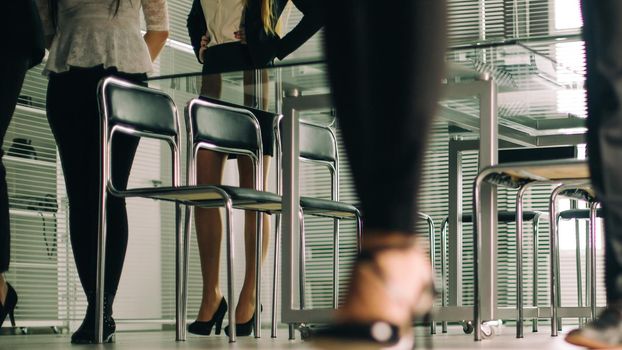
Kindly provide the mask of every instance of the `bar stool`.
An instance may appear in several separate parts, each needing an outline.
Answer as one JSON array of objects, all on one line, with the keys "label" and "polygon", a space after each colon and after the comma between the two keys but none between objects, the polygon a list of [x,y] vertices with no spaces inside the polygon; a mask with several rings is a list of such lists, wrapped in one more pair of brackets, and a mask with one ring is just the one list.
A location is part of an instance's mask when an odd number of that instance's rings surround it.
[{"label": "bar stool", "polygon": [[[524,316],[522,286],[523,282],[522,273],[522,251],[523,237],[522,224],[523,198],[526,191],[531,187],[538,184],[583,184],[590,177],[586,161],[574,160],[554,160],[510,163],[488,167],[482,170],[475,179],[473,189],[473,209],[475,216],[473,232],[474,236],[474,301],[475,341],[482,339],[479,285],[479,258],[481,254],[481,246],[480,237],[482,215],[481,204],[481,191],[484,181],[494,186],[501,186],[518,189],[516,196],[516,224],[517,246],[516,262],[517,276],[517,338],[523,338],[523,322]],[[555,213],[550,211],[550,217],[555,217]],[[550,220],[553,229],[555,220]],[[551,247],[555,246],[552,241]],[[556,294],[552,291],[552,295]]]},{"label": "bar stool", "polygon": [[[340,271],[339,246],[340,242],[339,223],[342,219],[356,220],[357,250],[360,250],[360,243],[363,223],[359,209],[353,205],[339,200],[339,160],[337,140],[334,132],[331,127],[301,121],[299,145],[301,161],[319,166],[327,169],[330,174],[331,199],[324,199],[306,196],[300,196],[300,227],[299,262],[299,289],[300,307],[305,308],[306,235],[304,224],[304,214],[334,219],[333,234],[333,307],[338,308],[339,277]],[[272,337],[276,337],[277,323],[276,306],[277,302],[278,268],[280,261],[280,217],[277,215],[277,230],[275,236],[274,267],[274,276],[272,301]],[[281,169],[282,159],[281,127],[282,116],[278,116],[274,121],[274,132],[276,143],[277,188],[280,194],[282,179]],[[294,327],[290,324],[289,331],[289,338],[294,339]]]},{"label": "bar stool", "polygon": [[[558,316],[561,308],[561,280],[559,242],[559,232],[558,225],[563,213],[564,218],[571,219],[580,219],[586,216],[589,221],[589,227],[587,244],[588,248],[586,271],[587,270],[590,277],[587,282],[590,287],[589,297],[590,309],[590,315],[593,320],[596,314],[596,220],[598,215],[597,208],[599,204],[595,199],[595,196],[589,182],[585,181],[577,181],[573,183],[560,185],[551,192],[550,206],[551,217],[558,218],[555,220],[551,220],[551,246],[552,256],[550,268],[551,280],[551,335],[556,337],[561,328],[561,317]],[[561,196],[577,200],[582,200],[589,203],[589,209],[585,210],[569,210],[558,214],[557,205],[557,199]],[[577,233],[577,275],[580,276],[580,258],[578,232]],[[581,284],[580,277],[578,277],[578,288],[580,296]]]},{"label": "bar stool", "polygon": [[[97,91],[100,114],[100,131],[101,147],[100,152],[99,213],[97,247],[96,298],[95,319],[95,333],[97,343],[103,343],[103,299],[105,274],[107,203],[108,195],[126,198],[137,197],[158,199],[162,191],[175,191],[181,184],[180,165],[181,153],[179,120],[176,106],[172,99],[163,92],[136,85],[114,77],[108,77],[100,81]],[[166,142],[170,148],[172,160],[172,187],[122,189],[115,188],[111,168],[112,161],[111,143],[113,136],[120,133],[143,138],[155,139]],[[180,202],[175,202],[175,208],[176,270],[176,340],[185,340],[184,277],[184,241],[181,228],[181,211]]]},{"label": "bar stool", "polygon": [[[523,211],[523,221],[527,221],[532,223],[533,241],[533,281],[534,289],[532,298],[534,307],[537,307],[537,279],[538,243],[539,227],[540,219],[547,214],[539,211]],[[447,300],[445,287],[447,279],[446,273],[447,239],[447,234],[449,223],[449,216],[443,220],[441,227],[441,278],[443,287],[441,291],[441,306],[446,307]],[[502,223],[507,223],[516,222],[516,211],[498,211],[497,220]],[[463,213],[461,223],[473,223],[473,215],[469,213]],[[538,327],[538,319],[534,317],[532,331],[537,333]],[[470,333],[470,326],[465,320],[463,327],[466,333]],[[442,332],[447,334],[447,328],[448,324],[445,320],[442,324]]]},{"label": "bar stool", "polygon": [[[591,288],[596,288],[591,285],[596,283],[595,278],[591,277],[591,259],[595,258],[591,255],[592,250],[591,245],[593,239],[590,230],[593,224],[590,219],[590,209],[569,209],[559,213],[557,218],[558,226],[559,228],[559,221],[564,220],[568,221],[572,220],[581,221],[587,221],[589,225],[588,232],[588,237],[586,240],[586,289]],[[576,263],[577,285],[578,307],[583,307],[583,300],[581,264],[581,253],[580,234],[578,230],[576,230],[576,249],[575,256]],[[596,218],[603,218],[604,213],[602,209],[598,207],[596,215]],[[586,293],[587,300],[586,304],[591,304],[590,294]],[[560,290],[560,283],[557,284],[558,295],[561,295]],[[562,275],[558,271],[558,275]]]}]

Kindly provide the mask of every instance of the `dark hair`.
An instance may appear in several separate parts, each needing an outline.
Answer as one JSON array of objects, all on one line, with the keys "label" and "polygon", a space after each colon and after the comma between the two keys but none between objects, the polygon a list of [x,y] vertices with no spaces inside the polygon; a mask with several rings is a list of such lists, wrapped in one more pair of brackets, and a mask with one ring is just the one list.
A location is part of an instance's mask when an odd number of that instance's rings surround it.
[{"label": "dark hair", "polygon": [[[58,23],[58,4],[59,0],[49,0],[51,15],[53,25],[56,27]],[[120,7],[120,0],[112,0],[110,6],[112,10],[112,6],[114,6],[114,12],[113,16],[116,16]]]}]

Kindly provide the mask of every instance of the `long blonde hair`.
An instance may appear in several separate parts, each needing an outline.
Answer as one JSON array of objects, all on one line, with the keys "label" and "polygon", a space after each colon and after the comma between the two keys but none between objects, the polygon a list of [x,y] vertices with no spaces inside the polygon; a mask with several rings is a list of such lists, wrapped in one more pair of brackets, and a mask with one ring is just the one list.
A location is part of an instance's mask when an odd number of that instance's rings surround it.
[{"label": "long blonde hair", "polygon": [[[265,33],[275,34],[275,21],[276,21],[274,12],[273,7],[273,0],[255,0],[257,1],[261,1],[261,18],[263,25]],[[248,5],[248,2],[253,0],[244,0],[244,6]]]}]

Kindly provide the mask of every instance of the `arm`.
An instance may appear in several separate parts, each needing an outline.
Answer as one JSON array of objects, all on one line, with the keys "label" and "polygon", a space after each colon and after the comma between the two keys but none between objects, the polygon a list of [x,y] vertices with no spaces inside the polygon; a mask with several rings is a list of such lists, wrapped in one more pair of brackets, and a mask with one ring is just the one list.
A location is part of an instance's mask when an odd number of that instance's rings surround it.
[{"label": "arm", "polygon": [[152,61],[154,61],[160,53],[165,44],[168,37],[169,31],[148,31],[144,34],[144,39],[147,45],[150,55]]},{"label": "arm", "polygon": [[168,31],[169,27],[168,18],[168,12],[165,0],[143,0],[141,1],[145,18],[147,33],[143,36],[149,50],[150,55],[152,62],[156,59],[164,46],[168,37]]},{"label": "arm", "polygon": [[320,8],[317,4],[317,0],[293,0],[294,5],[303,13],[303,17],[299,23],[287,34],[278,42],[276,55],[279,59],[283,59],[301,46],[313,36],[323,25],[323,21],[321,15]]},{"label": "arm", "polygon": [[207,31],[207,26],[205,21],[205,17],[201,5],[200,0],[194,0],[192,6],[191,10],[187,18],[187,27],[191,42],[193,48],[196,56],[200,63],[202,64],[199,51],[201,47],[201,39]]}]

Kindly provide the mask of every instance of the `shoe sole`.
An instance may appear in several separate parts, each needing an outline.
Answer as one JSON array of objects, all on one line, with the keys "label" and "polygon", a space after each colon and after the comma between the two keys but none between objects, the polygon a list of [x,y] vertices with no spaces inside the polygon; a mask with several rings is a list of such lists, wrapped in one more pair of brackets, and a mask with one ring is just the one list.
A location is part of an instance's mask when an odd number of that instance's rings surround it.
[{"label": "shoe sole", "polygon": [[591,349],[613,349],[622,350],[622,345],[613,345],[597,341],[590,338],[584,337],[578,334],[570,334],[566,336],[565,341],[571,344],[584,347]]},{"label": "shoe sole", "polygon": [[[81,345],[90,344],[95,344],[97,343],[93,340],[75,340],[77,341],[72,340],[71,343],[72,344],[77,344]],[[115,335],[114,333],[110,335],[109,334],[108,338],[104,339],[102,343],[104,344],[111,343],[115,343]]]},{"label": "shoe sole", "polygon": [[327,338],[313,338],[307,343],[311,344],[313,349],[332,350],[348,350],[352,349],[361,350],[408,350],[413,349],[414,343],[414,336],[404,336],[395,345],[385,345],[370,341],[366,341],[349,339]]}]

